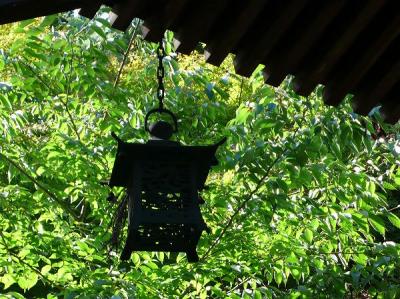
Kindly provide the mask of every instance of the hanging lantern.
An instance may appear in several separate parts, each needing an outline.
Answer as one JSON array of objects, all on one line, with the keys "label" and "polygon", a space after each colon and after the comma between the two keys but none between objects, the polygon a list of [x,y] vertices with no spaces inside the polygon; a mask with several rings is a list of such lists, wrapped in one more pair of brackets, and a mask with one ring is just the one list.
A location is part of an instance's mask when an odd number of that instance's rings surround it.
[{"label": "hanging lantern", "polygon": [[[196,247],[202,233],[207,227],[202,217],[199,205],[203,202],[198,194],[204,187],[210,168],[217,163],[215,153],[219,145],[224,144],[225,138],[216,144],[207,146],[184,146],[174,141],[169,140],[173,133],[177,132],[178,126],[176,116],[170,111],[163,108],[164,91],[162,81],[164,74],[162,66],[163,49],[161,42],[158,52],[159,61],[158,78],[159,87],[158,91],[159,107],[148,112],[145,118],[145,128],[150,134],[151,138],[147,143],[143,144],[124,142],[113,133],[113,137],[118,141],[118,148],[109,185],[127,188],[128,198],[128,236],[121,257],[122,261],[130,258],[132,251],[155,251],[186,252],[189,263],[198,261]],[[172,119],[173,125],[165,121],[159,121],[148,127],[149,116],[156,113],[169,115]]]}]

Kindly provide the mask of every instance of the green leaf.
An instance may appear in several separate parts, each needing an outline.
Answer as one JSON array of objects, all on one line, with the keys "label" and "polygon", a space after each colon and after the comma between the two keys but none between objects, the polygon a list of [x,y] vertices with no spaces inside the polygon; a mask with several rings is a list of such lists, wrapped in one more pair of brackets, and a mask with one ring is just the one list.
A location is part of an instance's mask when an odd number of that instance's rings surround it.
[{"label": "green leaf", "polygon": [[385,235],[385,224],[384,222],[379,216],[373,215],[370,214],[368,219],[369,221],[369,222],[374,229],[382,235]]},{"label": "green leaf", "polygon": [[286,262],[289,263],[295,264],[298,263],[298,259],[294,252],[291,252],[286,259]]},{"label": "green leaf", "polygon": [[137,253],[133,252],[135,253],[132,253],[132,258],[131,256],[133,263],[137,266],[140,262],[140,257]]},{"label": "green leaf", "polygon": [[357,255],[353,255],[353,258],[355,262],[364,266],[366,266],[368,261],[368,256],[364,254],[355,254]]},{"label": "green leaf", "polygon": [[5,65],[5,63],[2,57],[0,55],[0,71],[2,71],[4,69]]},{"label": "green leaf", "polygon": [[389,213],[389,215],[387,216],[390,222],[396,227],[400,229],[400,218],[394,214],[393,213]]},{"label": "green leaf", "polygon": [[38,280],[38,275],[34,272],[26,272],[28,273],[24,273],[18,280],[18,284],[22,289],[27,290],[35,286]]},{"label": "green leaf", "polygon": [[397,188],[395,186],[388,182],[383,182],[383,187],[388,190],[396,190]]},{"label": "green leaf", "polygon": [[254,295],[254,299],[262,299],[262,295],[260,291],[259,290],[255,290]]},{"label": "green leaf", "polygon": [[148,261],[146,264],[147,266],[153,270],[157,270],[158,268],[157,264],[151,261]]},{"label": "green leaf", "polygon": [[91,29],[93,29],[98,35],[104,39],[108,38],[107,37],[105,33],[102,28],[99,27],[95,25],[92,25]]},{"label": "green leaf", "polygon": [[35,19],[27,19],[29,20],[24,20],[19,23],[19,29],[21,29],[29,25],[35,21]]},{"label": "green leaf", "polygon": [[16,292],[8,292],[10,293],[5,294],[12,297],[7,297],[5,298],[20,299],[25,299],[27,298],[22,295]]},{"label": "green leaf", "polygon": [[45,169],[43,166],[42,166],[38,167],[38,169],[36,170],[36,174],[39,176],[43,174],[46,170]]},{"label": "green leaf", "polygon": [[279,269],[274,267],[274,274],[275,282],[279,285],[281,284],[283,279],[283,275],[284,275],[282,270]]},{"label": "green leaf", "polygon": [[40,25],[42,27],[46,27],[52,25],[54,22],[58,17],[59,16],[55,14],[55,15],[46,16],[43,20]]},{"label": "green leaf", "polygon": [[291,267],[290,270],[292,275],[295,279],[295,280],[299,281],[301,278],[301,269],[297,267]]},{"label": "green leaf", "polygon": [[313,234],[312,230],[311,230],[307,228],[304,231],[303,235],[305,240],[309,243],[312,243],[313,239]]},{"label": "green leaf", "polygon": [[164,259],[164,252],[158,252],[157,255],[158,258],[161,263],[163,263]]},{"label": "green leaf", "polygon": [[6,289],[10,287],[11,285],[15,283],[15,281],[12,275],[10,274],[6,274],[0,278],[0,282],[4,284],[4,289]]},{"label": "green leaf", "polygon": [[51,265],[44,265],[46,266],[42,267],[41,272],[42,275],[46,275],[51,269]]},{"label": "green leaf", "polygon": [[0,99],[2,106],[3,110],[5,108],[11,111],[13,110],[13,107],[11,102],[8,96],[6,95],[8,94],[1,94],[0,92]]},{"label": "green leaf", "polygon": [[250,113],[249,109],[246,107],[241,107],[237,110],[236,115],[236,122],[239,124],[246,122],[247,118],[249,117]]},{"label": "green leaf", "polygon": [[371,181],[368,185],[369,185],[368,188],[370,192],[370,193],[375,194],[376,187],[375,183]]}]

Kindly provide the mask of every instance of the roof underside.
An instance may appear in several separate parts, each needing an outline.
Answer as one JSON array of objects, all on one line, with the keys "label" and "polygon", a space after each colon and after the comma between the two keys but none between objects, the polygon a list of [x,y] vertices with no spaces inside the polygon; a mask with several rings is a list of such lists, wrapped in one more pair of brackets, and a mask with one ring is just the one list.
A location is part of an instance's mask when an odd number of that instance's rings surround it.
[{"label": "roof underside", "polygon": [[374,106],[381,105],[386,121],[393,123],[400,119],[400,103],[398,99],[400,92],[400,18],[395,1],[383,0],[339,0],[331,1],[309,0],[290,0],[286,1],[270,0],[205,0],[199,1],[179,0],[0,0],[0,24],[2,24],[79,8],[82,15],[92,18],[103,3],[111,7],[110,20],[113,27],[120,30],[126,30],[135,17],[144,20],[142,29],[144,38],[149,41],[159,41],[167,28],[175,33],[177,51],[188,55],[201,41],[206,44],[206,61],[218,67],[230,52],[235,54],[235,70],[240,75],[249,76],[260,63],[265,65],[264,74],[265,82],[277,87],[288,74],[294,75],[294,85],[297,92],[305,96],[311,93],[318,84],[325,84],[324,99],[328,105],[338,105],[347,94],[354,94],[354,111],[366,115]]}]

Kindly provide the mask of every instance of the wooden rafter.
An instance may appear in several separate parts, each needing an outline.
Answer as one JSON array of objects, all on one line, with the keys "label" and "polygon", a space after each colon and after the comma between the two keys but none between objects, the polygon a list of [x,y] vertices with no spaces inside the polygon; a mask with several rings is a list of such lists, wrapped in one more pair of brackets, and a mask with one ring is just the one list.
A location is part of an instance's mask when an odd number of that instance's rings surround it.
[{"label": "wooden rafter", "polygon": [[0,3],[0,24],[4,24],[37,17],[42,16],[48,15],[80,8],[87,6],[90,6],[93,1],[89,0],[59,0],[55,1],[47,0],[2,0]]},{"label": "wooden rafter", "polygon": [[348,27],[342,36],[339,37],[332,45],[326,53],[322,53],[322,57],[318,60],[318,64],[312,66],[299,73],[295,80],[296,91],[302,95],[306,95],[310,94],[317,84],[322,82],[352,44],[360,32],[367,26],[382,7],[384,3],[384,1],[369,0],[367,4],[354,19]]},{"label": "wooden rafter", "polygon": [[336,1],[328,1],[323,3],[323,7],[319,10],[315,11],[315,15],[306,25],[306,26],[293,42],[294,43],[278,49],[275,56],[271,56],[265,59],[264,64],[268,67],[264,69],[264,76],[266,83],[277,86],[283,81],[287,74],[293,74],[311,48],[317,47],[316,43],[320,36],[324,33],[326,28],[332,21],[343,7],[346,1],[347,0],[340,0]]},{"label": "wooden rafter", "polygon": [[257,17],[263,10],[266,4],[267,0],[250,0],[241,2],[243,6],[239,7],[240,10],[238,14],[238,18],[230,18],[226,21],[226,25],[220,28],[220,30],[216,31],[215,38],[207,44],[205,55],[207,62],[219,66],[229,53],[233,51],[234,48],[257,18]]},{"label": "wooden rafter", "polygon": [[163,9],[159,8],[154,14],[149,17],[145,19],[142,28],[142,33],[144,38],[149,41],[156,42],[161,40],[164,35],[165,31],[172,26],[174,26],[176,21],[182,14],[189,0],[169,0]]},{"label": "wooden rafter", "polygon": [[200,40],[204,40],[212,26],[218,17],[218,16],[230,1],[228,0],[221,0],[217,1],[213,0],[204,0],[200,2],[190,2],[186,10],[185,17],[182,21],[180,29],[176,33],[175,42],[175,46],[178,51],[185,54],[189,54],[196,47]]},{"label": "wooden rafter", "polygon": [[[271,23],[266,20],[263,34],[259,36],[259,38],[254,40],[254,43],[248,43],[241,49],[237,51],[235,61],[235,68],[238,73],[245,76],[250,76],[258,64],[262,62],[264,57],[268,55],[278,41],[286,32],[294,20],[300,13],[307,3],[307,0],[292,0],[288,6],[284,14],[277,15]],[[248,57],[252,57],[254,59],[248,59]]]}]

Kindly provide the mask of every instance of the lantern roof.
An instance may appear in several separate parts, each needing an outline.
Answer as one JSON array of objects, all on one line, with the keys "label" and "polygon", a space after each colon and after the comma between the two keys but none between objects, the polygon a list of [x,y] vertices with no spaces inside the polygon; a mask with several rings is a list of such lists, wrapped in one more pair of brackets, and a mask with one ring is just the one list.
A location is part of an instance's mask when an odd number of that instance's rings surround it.
[{"label": "lantern roof", "polygon": [[218,164],[215,154],[218,147],[225,142],[226,138],[215,144],[204,146],[187,146],[181,145],[177,142],[162,140],[151,140],[145,144],[135,143],[127,143],[118,138],[118,146],[117,153],[109,185],[111,187],[117,186],[122,187],[128,187],[132,174],[134,164],[150,160],[161,164],[163,161],[192,162],[196,164],[197,168],[197,178],[198,190],[203,189],[210,167]]},{"label": "lantern roof", "polygon": [[113,27],[120,30],[127,29],[133,18],[139,18],[143,20],[142,32],[145,39],[151,41],[159,41],[167,29],[175,32],[177,50],[182,53],[189,53],[197,47],[199,42],[204,42],[206,60],[211,64],[220,65],[230,52],[236,55],[234,59],[236,73],[249,77],[259,64],[265,65],[264,75],[266,83],[277,87],[288,74],[293,75],[295,90],[302,95],[308,96],[318,84],[325,84],[324,99],[327,104],[338,105],[348,93],[354,95],[353,101],[356,112],[366,115],[374,106],[381,105],[386,121],[394,123],[400,118],[400,103],[398,99],[400,92],[400,59],[398,53],[400,42],[400,17],[397,6],[397,1],[376,0],[362,1],[350,1],[342,0],[332,1],[298,0],[294,1],[242,0],[206,0],[200,1],[178,0],[169,1],[163,0],[1,0],[0,4],[0,24],[7,23],[79,8],[82,15],[92,18],[103,3],[111,7],[110,20]]}]

